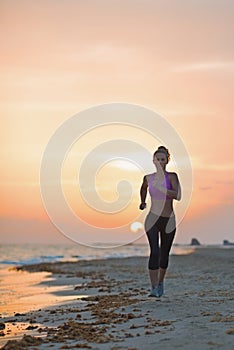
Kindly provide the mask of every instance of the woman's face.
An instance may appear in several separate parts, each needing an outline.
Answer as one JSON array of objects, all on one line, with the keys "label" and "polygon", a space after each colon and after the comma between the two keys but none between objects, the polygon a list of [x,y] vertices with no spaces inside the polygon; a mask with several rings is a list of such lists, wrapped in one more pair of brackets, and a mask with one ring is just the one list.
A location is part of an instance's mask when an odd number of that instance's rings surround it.
[{"label": "woman's face", "polygon": [[153,162],[157,168],[162,168],[164,169],[167,163],[167,157],[165,153],[161,152],[157,152],[153,159]]}]

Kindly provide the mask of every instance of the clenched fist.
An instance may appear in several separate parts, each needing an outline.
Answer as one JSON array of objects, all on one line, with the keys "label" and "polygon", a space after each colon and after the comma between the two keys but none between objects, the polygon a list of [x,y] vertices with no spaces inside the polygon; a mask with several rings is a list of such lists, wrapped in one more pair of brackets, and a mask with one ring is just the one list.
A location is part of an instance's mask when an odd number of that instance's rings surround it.
[{"label": "clenched fist", "polygon": [[141,203],[139,207],[140,210],[144,210],[146,207],[146,203]]}]

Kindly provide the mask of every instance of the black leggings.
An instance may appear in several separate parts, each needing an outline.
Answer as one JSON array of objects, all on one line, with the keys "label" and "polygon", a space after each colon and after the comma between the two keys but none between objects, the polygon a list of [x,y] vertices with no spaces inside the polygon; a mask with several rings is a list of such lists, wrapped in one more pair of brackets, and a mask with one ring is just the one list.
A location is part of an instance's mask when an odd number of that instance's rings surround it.
[{"label": "black leggings", "polygon": [[[168,267],[169,258],[169,254],[174,238],[176,230],[176,225],[175,216],[173,215],[169,217],[165,217],[159,216],[151,212],[150,211],[146,218],[145,223],[145,229],[148,239],[150,247],[150,255],[148,264],[148,268],[152,270],[156,270],[160,267],[164,269]],[[159,247],[159,232],[160,234],[160,242],[161,247]]]}]

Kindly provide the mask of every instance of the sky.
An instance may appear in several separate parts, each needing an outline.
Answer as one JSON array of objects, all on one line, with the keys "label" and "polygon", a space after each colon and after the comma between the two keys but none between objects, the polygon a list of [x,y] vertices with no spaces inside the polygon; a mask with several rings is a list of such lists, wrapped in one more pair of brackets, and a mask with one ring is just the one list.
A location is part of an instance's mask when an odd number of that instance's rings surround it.
[{"label": "sky", "polygon": [[[234,196],[234,159],[233,155],[234,105],[234,69],[233,20],[234,2],[230,0],[181,1],[149,0],[40,0],[0,0],[0,69],[1,167],[0,184],[1,190],[0,243],[67,243],[71,242],[50,219],[42,199],[40,184],[40,170],[42,158],[49,141],[58,128],[78,113],[95,106],[112,103],[123,103],[141,106],[162,116],[176,131],[186,148],[192,164],[193,184],[191,201],[177,228],[176,243],[189,243],[194,236],[205,244],[218,244],[227,239],[234,242],[233,222]],[[144,170],[154,171],[151,157],[144,159],[147,163],[146,169],[139,169],[137,164],[116,160],[103,165],[101,156],[100,167],[96,174],[96,188],[89,190],[89,199],[95,198],[96,193],[109,203],[119,198],[116,183],[123,178],[132,184],[133,192],[130,202],[114,215],[94,210],[85,201],[77,184],[77,178],[84,155],[88,155],[94,147],[118,137],[145,146],[151,154],[160,143],[141,131],[123,126],[108,126],[102,130],[97,127],[72,146],[61,170],[63,181],[63,190],[70,207],[81,219],[85,225],[76,228],[81,235],[81,240],[102,240],[115,241],[117,236],[109,233],[95,235],[89,227],[115,228],[130,241],[136,239],[141,231],[133,232],[130,228],[132,222],[143,222],[139,212],[139,191]],[[183,197],[181,202],[176,203],[175,210],[179,212],[183,205]],[[60,219],[70,221],[64,213]],[[59,210],[59,203],[55,202],[54,208]],[[91,170],[87,167],[87,180]],[[119,149],[124,152],[124,145]],[[144,156],[139,152],[139,159]]]}]

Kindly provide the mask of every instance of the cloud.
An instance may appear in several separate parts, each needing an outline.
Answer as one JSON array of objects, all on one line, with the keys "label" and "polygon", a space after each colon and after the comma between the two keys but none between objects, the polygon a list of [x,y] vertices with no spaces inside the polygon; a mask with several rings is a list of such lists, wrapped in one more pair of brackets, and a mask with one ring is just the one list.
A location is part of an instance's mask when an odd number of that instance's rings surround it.
[{"label": "cloud", "polygon": [[216,71],[220,71],[225,72],[234,73],[234,61],[215,61],[211,62],[207,61],[208,62],[195,62],[176,66],[173,70],[176,72],[180,73],[185,72],[199,72],[212,71],[212,72]]},{"label": "cloud", "polygon": [[233,186],[234,184],[234,180],[218,180],[217,179],[216,184],[227,185]]},{"label": "cloud", "polygon": [[106,41],[104,42],[99,42],[91,44],[91,43],[84,45],[78,52],[74,52],[73,47],[69,47],[65,52],[60,53],[60,56],[63,56],[63,59],[71,64],[77,64],[83,63],[88,64],[88,63],[97,65],[100,64],[104,64],[108,63],[112,65],[116,62],[117,63],[123,62],[125,65],[127,61],[130,64],[136,60],[138,52],[137,52],[136,48],[132,47],[118,45],[114,45],[111,41]]},{"label": "cloud", "polygon": [[38,187],[39,185],[39,181],[1,181],[0,183],[0,187]]},{"label": "cloud", "polygon": [[193,168],[201,170],[212,171],[224,172],[225,171],[233,171],[234,169],[234,163],[230,162],[224,161],[221,163],[212,163],[212,161],[207,157],[203,159],[201,157],[193,156],[192,159]]},{"label": "cloud", "polygon": [[199,187],[200,190],[205,191],[210,190],[214,187],[210,186],[202,186],[204,187]]},{"label": "cloud", "polygon": [[137,165],[137,164],[134,163],[129,160],[117,160],[111,165],[114,167],[122,169],[129,171],[139,171],[139,169]]}]

